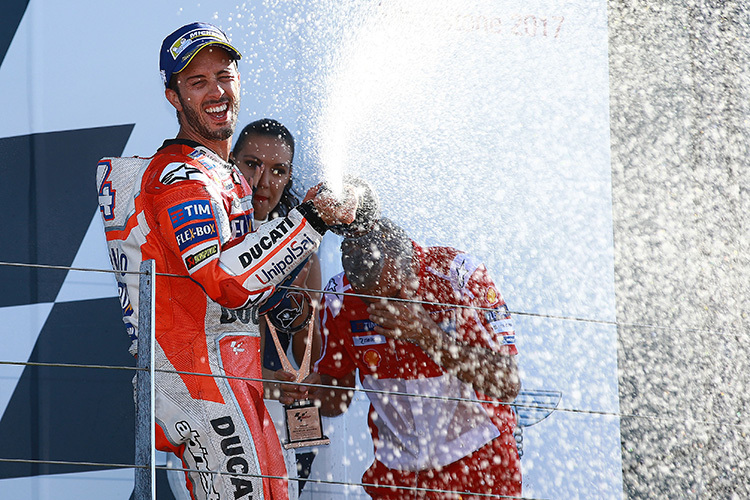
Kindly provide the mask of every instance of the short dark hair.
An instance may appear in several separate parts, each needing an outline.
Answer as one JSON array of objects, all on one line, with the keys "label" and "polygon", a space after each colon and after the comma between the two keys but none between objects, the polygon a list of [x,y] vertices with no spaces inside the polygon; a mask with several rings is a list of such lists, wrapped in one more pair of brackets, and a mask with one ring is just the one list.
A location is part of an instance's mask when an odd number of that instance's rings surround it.
[{"label": "short dark hair", "polygon": [[[292,164],[294,159],[295,145],[295,141],[293,135],[283,124],[276,120],[269,118],[264,118],[250,123],[243,128],[238,137],[232,151],[235,158],[237,153],[247,142],[251,136],[255,136],[272,137],[280,140],[290,148]],[[300,201],[298,196],[294,191],[292,177],[284,188],[279,202],[271,211],[269,215],[270,219],[280,216],[284,216],[288,214],[291,209],[299,205]]]},{"label": "short dark hair", "polygon": [[411,266],[413,251],[412,241],[404,230],[387,218],[381,218],[368,233],[358,237],[346,238],[341,242],[342,264],[348,280],[355,289],[366,290],[373,288],[377,283],[387,259],[395,260],[397,269],[404,270],[407,277]]}]

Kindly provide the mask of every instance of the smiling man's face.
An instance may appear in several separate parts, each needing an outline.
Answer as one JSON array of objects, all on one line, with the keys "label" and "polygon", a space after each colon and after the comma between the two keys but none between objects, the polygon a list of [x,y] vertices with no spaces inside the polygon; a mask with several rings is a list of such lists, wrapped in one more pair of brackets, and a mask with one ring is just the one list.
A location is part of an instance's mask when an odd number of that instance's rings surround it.
[{"label": "smiling man's face", "polygon": [[181,125],[180,137],[187,138],[211,147],[211,143],[230,140],[235,130],[240,104],[239,99],[240,77],[236,64],[227,51],[217,46],[207,46],[198,52],[184,70],[174,75],[177,91],[168,88],[166,92],[167,98],[178,111]]}]

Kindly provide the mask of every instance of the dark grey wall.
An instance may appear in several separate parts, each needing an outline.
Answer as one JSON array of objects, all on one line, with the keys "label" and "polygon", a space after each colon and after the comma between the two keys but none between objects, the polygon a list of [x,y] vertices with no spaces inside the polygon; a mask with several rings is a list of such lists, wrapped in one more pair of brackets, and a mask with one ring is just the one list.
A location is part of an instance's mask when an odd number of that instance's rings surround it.
[{"label": "dark grey wall", "polygon": [[621,413],[655,418],[624,417],[621,423],[625,498],[750,498],[750,424],[747,420],[750,396],[750,371],[748,365],[750,289],[748,137],[750,133],[750,12],[742,1],[708,1],[670,2],[610,0],[609,5],[612,157],[616,266],[616,281]]}]

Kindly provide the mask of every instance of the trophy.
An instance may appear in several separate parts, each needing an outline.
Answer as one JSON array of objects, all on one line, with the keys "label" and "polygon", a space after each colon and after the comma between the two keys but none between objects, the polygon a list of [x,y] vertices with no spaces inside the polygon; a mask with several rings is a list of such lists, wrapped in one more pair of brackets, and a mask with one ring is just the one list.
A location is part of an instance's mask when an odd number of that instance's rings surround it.
[{"label": "trophy", "polygon": [[[279,310],[275,316],[281,319],[280,323],[275,319],[268,318],[267,324],[284,370],[296,374],[295,382],[299,384],[310,372],[314,320],[312,320],[312,302],[308,294],[303,291],[289,290],[283,300],[275,309]],[[297,401],[289,405],[285,405],[285,424],[287,436],[287,442],[283,443],[284,448],[288,449],[330,444],[330,439],[323,434],[321,417],[318,407],[311,401],[306,399]],[[307,342],[304,357],[299,371],[295,370],[285,353],[277,334],[275,324],[280,327],[280,331],[290,334],[307,326]],[[306,305],[309,315],[302,317]],[[300,317],[304,322],[300,325]]]},{"label": "trophy", "polygon": [[[369,232],[380,217],[380,205],[379,200],[375,192],[367,181],[357,177],[346,175],[343,180],[344,185],[352,187],[358,196],[358,204],[355,216],[355,220],[349,224],[332,225],[328,228],[337,235],[349,238],[361,236]],[[331,190],[325,183],[322,189]]]}]

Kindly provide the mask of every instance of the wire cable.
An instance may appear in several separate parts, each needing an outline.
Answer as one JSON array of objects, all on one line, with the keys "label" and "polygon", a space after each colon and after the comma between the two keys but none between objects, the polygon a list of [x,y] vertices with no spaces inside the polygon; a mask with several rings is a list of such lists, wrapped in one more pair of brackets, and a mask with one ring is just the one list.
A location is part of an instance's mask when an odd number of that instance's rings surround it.
[{"label": "wire cable", "polygon": [[[296,385],[312,388],[335,390],[342,390],[397,397],[408,397],[458,402],[488,404],[498,406],[511,406],[518,408],[575,414],[596,415],[606,417],[611,417],[635,419],[643,419],[668,422],[675,421],[696,425],[713,426],[726,426],[741,429],[750,429],[750,423],[736,423],[719,420],[714,421],[697,419],[680,415],[652,415],[632,414],[599,410],[559,407],[551,408],[547,406],[531,404],[446,396],[427,395],[423,394],[394,391],[388,391],[358,387],[348,387],[333,385],[289,382],[272,379],[233,376],[221,374],[213,374],[173,370],[155,369],[158,373],[242,380],[242,381]],[[45,367],[124,370],[129,371],[147,371],[142,368],[122,366],[56,363],[32,362],[0,361],[0,365]]]},{"label": "wire cable", "polygon": [[[524,500],[545,500],[540,498],[511,496],[495,494],[480,493],[461,491],[402,486],[381,485],[373,483],[349,482],[310,478],[304,478],[245,473],[230,473],[188,468],[170,467],[163,465],[154,465],[155,469],[167,471],[190,472],[223,476],[255,478],[296,481],[303,481],[312,483],[342,486],[358,486],[363,487],[367,486],[416,492],[446,493],[464,495],[470,495],[485,498],[494,498]],[[131,464],[79,461],[0,458],[0,463],[16,463],[38,465],[57,465],[110,468],[129,469],[145,469],[149,467]]]},{"label": "wire cable", "polygon": [[346,482],[329,480],[267,475],[260,474],[238,473],[228,474],[224,472],[208,471],[196,469],[162,466],[155,466],[156,469],[168,471],[192,472],[203,473],[209,472],[213,475],[228,475],[240,477],[246,477],[309,482],[312,483],[347,486],[376,487],[386,489],[392,489],[416,492],[445,493],[480,497],[485,498],[495,498],[521,500],[545,500],[540,498],[510,496],[498,494],[470,492],[466,491],[448,490],[416,487],[389,485],[385,485],[373,483],[355,482]]},{"label": "wire cable", "polygon": [[[296,385],[312,388],[334,390],[341,390],[396,397],[410,397],[446,401],[487,404],[498,406],[512,406],[518,408],[532,409],[577,414],[584,414],[624,418],[634,418],[667,421],[677,420],[681,422],[711,426],[727,426],[742,429],[750,428],[750,424],[702,420],[676,415],[650,415],[632,414],[598,410],[559,407],[551,408],[547,406],[524,403],[519,403],[446,396],[441,396],[395,391],[389,391],[356,387],[347,387],[335,385],[287,382],[274,379],[243,377],[220,374],[212,374],[174,370],[156,369],[153,371],[166,374],[209,377],[224,379],[230,379],[254,382]],[[147,371],[142,368],[122,366],[57,363],[0,361],[0,365],[43,367],[97,369],[106,369],[132,371]]]},{"label": "wire cable", "polygon": [[[359,387],[345,387],[321,384],[293,383],[296,385],[322,389],[355,391],[391,397],[416,397],[439,400],[514,406],[521,408],[548,410],[579,414],[585,414],[621,418],[635,418],[669,422],[677,420],[687,425],[691,424],[717,426],[728,426],[746,430],[750,424],[703,420],[669,415],[642,415],[608,411],[559,407],[553,408],[531,404],[517,404],[468,398],[416,394],[407,392],[378,390]],[[511,314],[564,321],[572,321],[618,327],[643,328],[658,329],[672,331],[727,335],[726,333],[696,328],[681,328],[670,326],[620,322],[560,315],[509,311]],[[377,486],[410,491],[463,494],[489,498],[528,498],[421,488],[334,481],[330,480],[303,478],[287,478],[293,480],[325,484],[353,486]],[[143,368],[93,364],[26,362],[0,361],[0,365],[43,367],[99,369],[134,371],[143,371]],[[145,468],[147,467],[128,464],[51,460],[35,460],[0,458],[0,462],[9,463],[25,463],[55,465],[72,465],[92,467],[129,468]],[[138,271],[127,271],[5,262],[0,262],[0,266],[6,266],[115,274],[145,274]],[[178,375],[201,376],[259,382],[285,383],[284,381],[171,370],[155,369],[161,373]],[[442,307],[495,311],[497,309],[467,305],[398,298],[384,298],[391,301]],[[356,293],[336,292],[292,286],[279,286],[278,288],[341,296],[350,296],[378,300],[384,297]],[[154,466],[158,469],[194,472],[207,472],[193,469],[177,469],[161,466]],[[154,273],[158,276],[181,278],[191,278],[188,276],[165,273]],[[273,479],[288,479],[280,477],[248,474],[249,476]],[[739,333],[729,333],[739,339],[747,337]]]},{"label": "wire cable", "polygon": [[[653,329],[687,333],[694,333],[710,335],[731,336],[739,340],[747,341],[750,337],[749,332],[729,330],[725,331],[693,327],[686,327],[664,326],[645,323],[614,321],[555,314],[526,312],[508,309],[508,312],[513,315],[585,323],[598,324],[608,326]],[[491,311],[496,309],[469,305],[434,302],[412,299],[392,298],[345,292],[334,292],[323,290],[292,286],[278,285],[282,289],[299,290],[323,294],[332,294],[344,296],[351,296],[417,304]],[[125,271],[108,269],[86,268],[52,265],[34,264],[0,261],[0,266],[36,268],[59,270],[106,273],[111,274],[133,274],[137,275],[144,274],[139,271]],[[191,276],[168,273],[162,273],[156,272],[157,276],[171,277],[191,280]]]},{"label": "wire cable", "polygon": [[82,364],[68,363],[35,362],[4,361],[0,361],[0,365],[22,366],[43,367],[72,368],[101,369],[135,371],[148,371],[145,369],[136,367],[113,365]]}]

